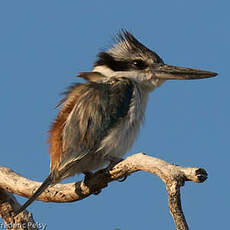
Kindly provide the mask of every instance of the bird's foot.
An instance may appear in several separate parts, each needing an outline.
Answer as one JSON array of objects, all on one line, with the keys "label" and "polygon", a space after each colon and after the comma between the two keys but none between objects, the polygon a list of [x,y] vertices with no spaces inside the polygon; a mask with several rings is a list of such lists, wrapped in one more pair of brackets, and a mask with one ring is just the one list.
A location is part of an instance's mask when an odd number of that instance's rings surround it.
[{"label": "bird's foot", "polygon": [[[85,177],[84,178],[83,182],[85,185],[89,185],[89,182],[94,175],[94,173],[90,172],[84,172]],[[94,195],[98,195],[101,191],[101,188],[96,188],[96,187],[92,190],[94,190],[93,193]]]},{"label": "bird's foot", "polygon": [[[122,161],[123,161],[123,158],[118,157],[108,156],[107,158],[110,162],[110,163],[106,169],[108,172],[117,164]],[[127,176],[125,176],[120,179],[117,180],[120,182],[124,182],[127,178]]]},{"label": "bird's foot", "polygon": [[124,182],[127,178],[129,176],[125,176],[120,179],[117,180],[120,182]]},{"label": "bird's foot", "polygon": [[110,170],[115,166],[115,165],[124,160],[122,159],[124,158],[109,156],[107,156],[107,160],[110,162],[107,168],[105,169]]},{"label": "bird's foot", "polygon": [[94,173],[90,172],[84,172],[83,174],[85,175],[84,180],[84,181],[86,185],[88,181],[93,177]]}]

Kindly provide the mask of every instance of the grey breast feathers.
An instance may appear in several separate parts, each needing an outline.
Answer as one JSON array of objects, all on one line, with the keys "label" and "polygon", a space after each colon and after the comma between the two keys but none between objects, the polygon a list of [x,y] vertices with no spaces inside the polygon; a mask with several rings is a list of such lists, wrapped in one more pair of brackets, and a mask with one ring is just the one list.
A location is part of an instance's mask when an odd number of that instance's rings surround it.
[{"label": "grey breast feathers", "polygon": [[129,110],[134,87],[133,82],[126,78],[112,78],[109,80],[104,82],[90,81],[83,84],[77,84],[71,88],[69,92],[67,92],[66,97],[63,101],[63,108],[69,103],[68,100],[72,100],[74,93],[79,95],[75,100],[72,110],[69,114],[64,127],[62,135],[63,156],[60,163],[65,165],[74,159],[77,161],[83,158],[87,154],[93,154],[99,147],[103,139],[109,134],[110,130],[118,124],[122,118],[126,116]]}]

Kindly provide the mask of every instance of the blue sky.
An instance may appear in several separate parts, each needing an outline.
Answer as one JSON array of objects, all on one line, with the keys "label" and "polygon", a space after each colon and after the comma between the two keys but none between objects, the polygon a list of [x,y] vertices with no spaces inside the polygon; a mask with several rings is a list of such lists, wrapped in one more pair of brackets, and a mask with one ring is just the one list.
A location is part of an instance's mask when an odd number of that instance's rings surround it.
[{"label": "blue sky", "polygon": [[[0,1],[0,8],[0,87],[1,107],[0,111],[1,141],[1,165],[8,167],[25,176],[35,180],[41,181],[48,175],[49,169],[48,147],[46,143],[48,129],[57,112],[54,107],[60,99],[60,95],[70,83],[78,81],[75,77],[78,72],[90,71],[98,51],[112,45],[112,36],[122,28],[129,29],[146,45],[158,53],[163,59],[165,63],[219,72],[218,78],[193,81],[169,81],[151,94],[146,113],[146,120],[139,137],[132,149],[127,155],[142,151],[146,153],[183,166],[203,167],[209,172],[209,178],[204,184],[197,184],[189,182],[182,189],[183,207],[189,226],[193,229],[227,229],[229,216],[229,173],[228,168],[230,160],[229,153],[229,119],[230,115],[229,100],[229,56],[230,46],[229,13],[230,3],[226,1],[199,0],[189,1],[178,0],[148,1],[93,1],[28,1]],[[162,182],[155,176],[145,173],[137,173],[130,176],[125,183],[113,182],[98,195],[79,202],[62,204],[36,202],[28,208],[33,214],[36,221],[47,224],[48,229],[64,229],[73,228],[85,230],[96,229],[108,230],[118,229],[174,229],[174,224],[168,210],[166,190]],[[76,176],[69,181],[79,180]],[[26,200],[19,197],[21,203]]]}]

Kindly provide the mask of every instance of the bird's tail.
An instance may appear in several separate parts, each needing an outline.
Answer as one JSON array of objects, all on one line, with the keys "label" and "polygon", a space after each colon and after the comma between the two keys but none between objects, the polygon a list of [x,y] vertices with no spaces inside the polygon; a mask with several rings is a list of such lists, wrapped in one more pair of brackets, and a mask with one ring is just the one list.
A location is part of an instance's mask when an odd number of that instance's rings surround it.
[{"label": "bird's tail", "polygon": [[49,175],[42,184],[30,198],[17,210],[15,211],[15,215],[13,216],[16,216],[28,207],[33,201],[37,199],[42,192],[50,185],[52,184],[54,177],[54,172],[51,172]]}]

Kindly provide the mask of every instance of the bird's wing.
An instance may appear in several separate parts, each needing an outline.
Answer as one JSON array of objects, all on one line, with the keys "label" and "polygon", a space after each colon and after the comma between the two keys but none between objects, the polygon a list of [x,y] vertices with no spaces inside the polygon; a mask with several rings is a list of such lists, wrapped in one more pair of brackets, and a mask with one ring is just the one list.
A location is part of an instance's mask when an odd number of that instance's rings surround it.
[{"label": "bird's wing", "polygon": [[[62,134],[62,153],[61,165],[70,163],[74,160],[76,161],[82,158],[87,154],[93,154],[98,148],[101,142],[108,134],[111,129],[118,124],[121,119],[127,115],[132,97],[133,89],[133,83],[130,79],[122,78],[120,79],[112,79],[104,83],[96,82],[89,82],[77,86],[69,95],[73,95],[73,92],[79,96],[75,98],[74,105],[66,120]],[[68,101],[67,99],[63,107],[67,106]]]}]

